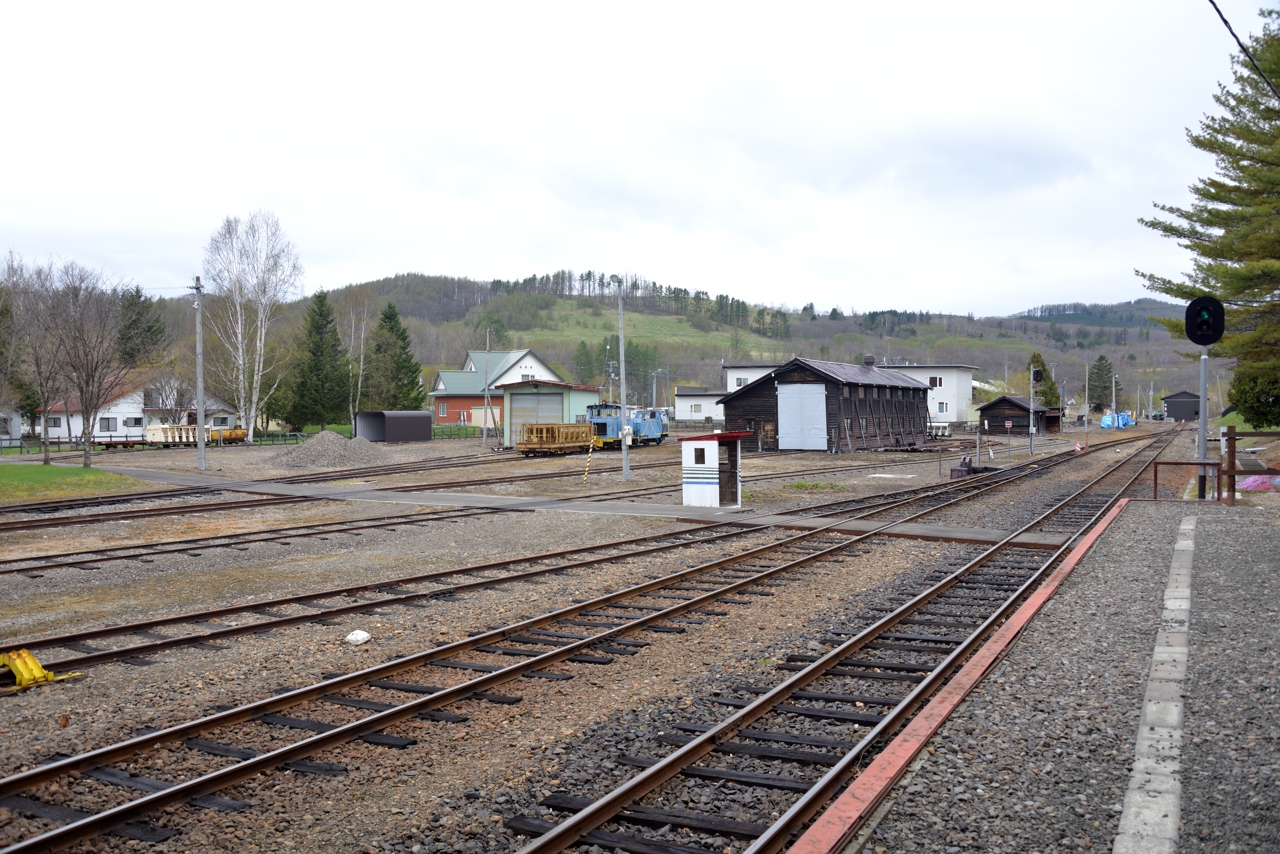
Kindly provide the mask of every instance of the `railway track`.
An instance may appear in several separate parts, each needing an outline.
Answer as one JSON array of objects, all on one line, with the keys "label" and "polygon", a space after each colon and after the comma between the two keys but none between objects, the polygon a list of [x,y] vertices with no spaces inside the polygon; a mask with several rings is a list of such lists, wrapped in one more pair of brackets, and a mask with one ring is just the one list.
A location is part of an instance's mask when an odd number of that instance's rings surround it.
[{"label": "railway track", "polygon": [[[695,527],[678,532],[634,538],[374,582],[66,634],[7,641],[5,647],[35,650],[65,649],[79,654],[45,663],[61,673],[113,661],[147,664],[146,656],[185,646],[209,647],[232,638],[300,624],[330,621],[338,617],[456,595],[480,587],[491,587],[590,566],[708,544],[716,544],[763,533],[770,525],[751,526],[749,518]],[[1003,472],[929,488],[915,488],[859,499],[824,502],[784,514],[821,518],[839,515],[849,518],[874,515],[912,504],[928,512],[944,503],[973,496],[1039,470],[1039,466],[1066,463],[1071,457],[1063,454],[1056,460],[1027,465],[1022,472]],[[215,539],[217,547],[247,548],[253,542],[286,543],[305,536],[360,535],[369,529],[388,529],[457,518],[440,513],[376,519],[354,525],[310,526],[269,533],[259,538],[208,538],[167,546],[166,553],[190,553]],[[96,557],[61,559],[38,567],[43,570],[111,559],[138,559],[132,554],[110,557],[98,552]],[[124,645],[108,649],[93,648],[89,643],[115,637],[128,639]],[[157,635],[157,628],[187,626],[189,633],[177,636]],[[210,622],[234,616],[241,622],[231,626],[217,626]],[[4,567],[7,572],[32,574],[31,568]],[[449,579],[475,575],[474,580],[450,583]],[[426,590],[408,589],[421,584],[435,585]],[[280,609],[292,606],[292,613],[280,613]],[[470,511],[474,514],[500,511]],[[364,596],[358,603],[350,598]]]},{"label": "railway track", "polygon": [[[511,462],[523,462],[527,459],[510,454],[495,454],[491,452],[467,457],[353,468],[261,480],[262,484],[292,484],[323,483],[365,477],[380,477],[468,468]],[[179,487],[139,492],[23,503],[19,505],[0,505],[0,513],[50,513],[150,500],[167,500],[219,493],[226,489],[216,486]],[[838,468],[859,469],[868,466],[801,468],[790,472],[756,475],[743,478],[744,482],[796,476],[821,475]],[[923,457],[914,460],[875,464],[871,467],[882,468],[921,464]],[[943,460],[960,459],[966,452],[943,454]],[[636,490],[641,493],[670,491],[677,487]],[[576,472],[564,472],[559,476],[574,477]],[[597,472],[619,470],[598,468]],[[632,467],[645,467],[644,462]]]},{"label": "railway track", "polygon": [[[954,572],[935,574],[931,584],[864,629],[852,629],[828,640],[821,652],[793,654],[777,667],[785,677],[775,685],[739,684],[732,695],[711,698],[730,712],[716,724],[676,723],[673,733],[659,740],[675,748],[666,756],[622,755],[616,762],[643,770],[597,800],[558,795],[542,800],[543,817],[517,816],[505,820],[510,829],[533,837],[518,854],[553,854],[583,844],[656,854],[683,854],[703,849],[674,844],[668,830],[679,827],[696,834],[723,834],[749,841],[746,852],[779,852],[840,792],[888,739],[911,719],[1067,554],[1069,543],[1049,554],[1013,544],[1017,534],[1062,530],[1080,537],[1147,469],[1173,435],[1147,445]],[[733,821],[694,808],[697,800],[684,785],[695,784],[756,786],[791,795],[790,807],[773,823]],[[553,811],[568,815],[561,820],[548,820]]]},{"label": "railway track", "polygon": [[[695,628],[704,618],[770,593],[770,588],[819,561],[845,559],[863,540],[904,520],[886,520],[870,534],[846,535],[835,530],[848,515],[797,535],[772,535],[772,540],[592,599],[457,642],[287,692],[72,757],[59,758],[0,780],[0,804],[35,822],[35,831],[4,851],[54,850],[111,830],[136,839],[160,840],[172,834],[163,815],[157,825],[136,823],[159,808],[189,801],[197,808],[236,811],[246,804],[213,794],[283,763],[303,773],[341,773],[341,769],[308,759],[317,753],[356,738],[389,748],[410,748],[414,739],[383,731],[419,717],[458,721],[465,718],[444,708],[465,699],[508,704],[519,699],[493,690],[519,678],[572,679],[574,665],[603,666],[669,634]],[[156,765],[133,759],[163,746],[198,757],[206,772],[181,780],[155,780]],[[117,805],[99,812],[76,809],[68,799],[51,797],[50,786],[70,773],[80,775],[76,788],[108,789]],[[907,515],[908,521],[981,493],[958,483],[951,498]],[[473,571],[474,579],[421,594],[439,595],[492,586],[496,580]],[[561,565],[529,571],[535,573],[565,571]],[[364,602],[351,607],[365,611],[380,604]],[[901,499],[896,506],[909,507],[918,497]],[[125,795],[126,788],[145,792],[140,798]],[[651,552],[680,543],[649,545]],[[710,535],[728,539],[734,532]],[[614,559],[597,555],[591,562]],[[325,608],[318,618],[335,613]]]}]

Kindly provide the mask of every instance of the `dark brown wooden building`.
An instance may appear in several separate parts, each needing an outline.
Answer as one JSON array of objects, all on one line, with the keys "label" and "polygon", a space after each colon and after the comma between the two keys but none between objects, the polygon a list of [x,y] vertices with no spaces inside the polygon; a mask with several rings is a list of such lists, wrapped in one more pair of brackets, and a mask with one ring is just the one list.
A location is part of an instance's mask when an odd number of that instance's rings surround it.
[{"label": "dark brown wooden building", "polygon": [[[987,423],[984,429],[994,433],[1008,432],[1024,435],[1028,433],[1029,417],[1028,412],[1029,406],[1027,398],[1012,396],[1002,396],[978,407],[980,421]],[[1060,433],[1060,410],[1048,408],[1040,404],[1035,404],[1034,408],[1036,429],[1037,433]],[[1011,422],[1011,428],[1005,428],[1006,422]]]},{"label": "dark brown wooden building", "polygon": [[929,419],[927,399],[928,385],[889,368],[876,366],[872,357],[863,366],[800,358],[794,359],[716,402],[724,406],[726,430],[752,432],[742,443],[743,450],[815,450],[833,452],[924,445]]}]

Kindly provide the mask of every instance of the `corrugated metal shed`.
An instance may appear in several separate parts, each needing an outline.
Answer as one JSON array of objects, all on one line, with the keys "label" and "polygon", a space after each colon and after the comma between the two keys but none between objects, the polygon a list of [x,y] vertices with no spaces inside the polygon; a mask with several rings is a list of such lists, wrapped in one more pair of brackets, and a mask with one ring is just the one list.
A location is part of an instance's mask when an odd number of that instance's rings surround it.
[{"label": "corrugated metal shed", "polygon": [[433,417],[430,411],[364,411],[356,413],[354,435],[364,438],[371,442],[381,442],[392,443],[430,441],[433,437]]}]

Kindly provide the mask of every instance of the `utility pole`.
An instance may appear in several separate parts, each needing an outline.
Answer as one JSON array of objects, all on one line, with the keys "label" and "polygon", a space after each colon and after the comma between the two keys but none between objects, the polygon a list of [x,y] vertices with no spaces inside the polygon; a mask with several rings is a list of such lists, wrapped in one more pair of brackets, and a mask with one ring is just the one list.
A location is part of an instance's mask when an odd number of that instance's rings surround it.
[{"label": "utility pole", "polygon": [[205,412],[202,333],[202,286],[200,277],[196,275],[192,288],[195,292],[196,364],[197,465],[199,471],[206,471],[205,436],[204,432]]},{"label": "utility pole", "polygon": [[1085,415],[1085,450],[1089,449],[1088,441],[1089,431],[1089,426],[1091,418],[1091,406],[1089,398],[1089,371],[1087,366],[1086,368],[1085,391],[1084,395]]},{"label": "utility pole", "polygon": [[618,300],[620,401],[622,417],[620,427],[620,441],[622,452],[622,470],[624,482],[630,482],[629,451],[629,442],[630,438],[627,432],[628,425],[626,395],[624,326],[622,282],[621,278],[615,274],[610,276],[610,281],[616,284]]},{"label": "utility pole", "polygon": [[486,344],[484,370],[483,378],[484,386],[484,412],[482,416],[482,448],[487,446],[487,429],[491,405],[489,375],[490,337],[490,329],[486,328]]},{"label": "utility pole", "polygon": [[1029,394],[1028,398],[1029,408],[1029,428],[1028,432],[1029,440],[1029,456],[1034,457],[1034,443],[1035,427],[1034,408],[1035,404],[1034,395],[1034,369],[1029,367]]},{"label": "utility pole", "polygon": [[1119,376],[1113,373],[1112,390],[1112,406],[1113,428],[1120,429],[1119,416],[1116,399],[1116,381]]}]

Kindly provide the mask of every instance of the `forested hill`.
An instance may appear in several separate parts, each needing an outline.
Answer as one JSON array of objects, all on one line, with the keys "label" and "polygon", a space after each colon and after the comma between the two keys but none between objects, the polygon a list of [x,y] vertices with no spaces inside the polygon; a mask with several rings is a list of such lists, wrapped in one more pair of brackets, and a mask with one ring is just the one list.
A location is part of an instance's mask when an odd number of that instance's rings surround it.
[{"label": "forested hill", "polygon": [[[1031,352],[1040,352],[1070,384],[1083,380],[1085,364],[1104,354],[1133,385],[1177,390],[1193,380],[1194,367],[1178,356],[1178,343],[1147,317],[1180,317],[1182,306],[1149,298],[1114,304],[1071,303],[1041,306],[1006,317],[985,318],[920,311],[845,312],[811,302],[799,308],[750,304],[732,295],[667,286],[636,275],[619,276],[627,317],[628,371],[651,386],[655,373],[674,383],[719,386],[721,364],[740,362],[778,363],[797,355],[858,363],[866,353],[888,362],[973,364],[985,378],[1004,379],[1024,370]],[[351,317],[394,301],[404,319],[418,359],[431,371],[460,364],[467,347],[484,347],[484,328],[493,331],[495,347],[532,347],[566,375],[583,382],[602,382],[606,353],[616,349],[618,283],[605,273],[561,270],[520,279],[483,281],[471,278],[405,273],[330,291],[342,328],[351,328]]]}]

